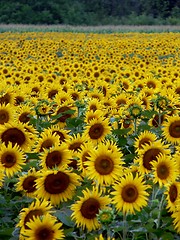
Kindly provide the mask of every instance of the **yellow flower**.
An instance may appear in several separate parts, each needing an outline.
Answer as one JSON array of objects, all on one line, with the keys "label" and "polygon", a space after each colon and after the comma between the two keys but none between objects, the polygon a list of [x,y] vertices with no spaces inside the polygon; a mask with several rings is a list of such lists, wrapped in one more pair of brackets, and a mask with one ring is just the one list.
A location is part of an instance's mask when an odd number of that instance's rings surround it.
[{"label": "yellow flower", "polygon": [[172,213],[171,217],[173,218],[173,224],[178,233],[180,233],[180,200],[178,200],[177,206],[176,210]]},{"label": "yellow flower", "polygon": [[40,240],[57,240],[64,239],[65,236],[62,227],[62,223],[57,221],[57,219],[52,216],[48,214],[45,214],[47,215],[33,217],[33,219],[32,219],[27,223],[28,229],[24,229],[21,233],[25,238],[23,239]]},{"label": "yellow flower", "polygon": [[26,130],[26,125],[25,125],[21,123],[9,122],[2,125],[0,125],[0,137],[2,142],[7,146],[9,142],[11,142],[13,147],[16,143],[22,150],[26,151],[29,150],[32,146],[32,141],[33,135]]},{"label": "yellow flower", "polygon": [[163,135],[167,141],[167,142],[175,144],[179,144],[180,142],[180,116],[176,115],[175,116],[171,116],[167,117],[167,121],[163,123]]},{"label": "yellow flower", "polygon": [[167,204],[166,208],[170,211],[168,212],[172,212],[176,211],[177,204],[179,200],[180,194],[180,183],[177,181],[173,181],[169,183],[165,186],[166,188],[165,194],[166,196]]},{"label": "yellow flower", "polygon": [[26,173],[21,176],[19,176],[18,181],[16,185],[16,191],[22,191],[23,194],[28,197],[35,197],[36,191],[37,190],[36,185],[36,178],[37,180],[40,176],[40,174],[39,172],[34,169],[36,168],[32,168],[30,169],[29,169],[27,173]]},{"label": "yellow flower", "polygon": [[176,163],[169,155],[165,155],[160,153],[157,157],[156,160],[151,162],[153,174],[154,174],[153,182],[156,183],[158,182],[160,187],[161,187],[169,182],[174,181],[177,179],[179,173],[177,167]]},{"label": "yellow flower", "polygon": [[70,164],[70,160],[72,156],[68,148],[66,143],[61,143],[60,147],[59,144],[60,143],[55,143],[53,147],[51,147],[48,149],[44,149],[44,150],[40,155],[40,166],[42,166],[44,170],[56,168],[56,167],[58,168],[62,166],[64,167],[64,166],[68,165],[69,162]]},{"label": "yellow flower", "polygon": [[135,211],[140,211],[143,207],[147,205],[148,196],[147,189],[150,187],[143,182],[143,176],[136,175],[134,178],[132,173],[128,173],[128,174],[121,178],[118,182],[114,184],[114,189],[112,192],[113,197],[112,200],[115,205],[115,206],[118,211],[122,211],[125,215],[127,213],[134,214],[135,214]]},{"label": "yellow flower", "polygon": [[134,143],[135,151],[137,152],[141,149],[142,149],[145,144],[150,144],[152,142],[156,141],[157,138],[155,134],[149,131],[145,130],[145,131],[140,133],[138,137],[136,138]]},{"label": "yellow flower", "polygon": [[99,144],[97,149],[92,149],[89,153],[90,156],[88,157],[89,161],[87,161],[87,177],[90,179],[94,180],[98,184],[103,185],[103,184],[107,185],[111,184],[122,175],[123,171],[122,164],[122,156],[123,156],[121,152],[115,145],[112,147],[107,143],[107,145],[105,141],[105,143],[101,143]]},{"label": "yellow flower", "polygon": [[87,187],[86,190],[83,190],[83,197],[79,197],[79,201],[78,199],[71,207],[71,209],[73,212],[71,216],[73,220],[75,220],[77,227],[82,227],[83,229],[87,228],[88,232],[99,228],[100,224],[97,219],[97,215],[99,212],[99,210],[104,208],[110,203],[110,199],[106,196],[102,196],[102,195],[101,191],[100,193],[97,188],[93,188],[91,192]]},{"label": "yellow flower", "polygon": [[161,153],[167,155],[171,154],[170,153],[170,150],[168,145],[163,144],[160,140],[158,140],[154,142],[150,142],[150,144],[148,144],[144,145],[142,149],[139,150],[138,155],[134,161],[135,164],[136,162],[139,166],[139,172],[143,173],[141,174],[148,173],[152,170],[152,162],[153,160],[157,160],[158,155]]},{"label": "yellow flower", "polygon": [[11,177],[22,169],[23,165],[25,165],[26,158],[25,154],[16,143],[13,147],[11,141],[7,146],[4,144],[1,145],[0,152],[0,159],[1,169],[4,170],[5,174],[9,177]]},{"label": "yellow flower", "polygon": [[29,229],[27,223],[35,217],[44,215],[48,214],[52,214],[53,211],[52,210],[53,208],[49,201],[44,201],[46,200],[40,201],[40,200],[36,198],[27,208],[22,208],[19,215],[19,221],[17,225],[17,227],[20,227],[22,229]]},{"label": "yellow flower", "polygon": [[111,126],[109,126],[109,122],[108,118],[100,117],[97,119],[92,119],[86,127],[85,125],[84,136],[87,136],[88,139],[95,143],[97,143],[104,140],[107,134],[109,134],[111,131]]},{"label": "yellow flower", "polygon": [[58,205],[62,202],[66,201],[70,199],[74,196],[76,187],[80,184],[79,180],[81,179],[80,178],[77,174],[72,172],[69,170],[61,169],[61,171],[55,170],[50,170],[42,171],[41,173],[41,177],[36,180],[36,186],[37,190],[36,193],[37,197],[42,199],[49,200],[50,200],[53,205]]}]

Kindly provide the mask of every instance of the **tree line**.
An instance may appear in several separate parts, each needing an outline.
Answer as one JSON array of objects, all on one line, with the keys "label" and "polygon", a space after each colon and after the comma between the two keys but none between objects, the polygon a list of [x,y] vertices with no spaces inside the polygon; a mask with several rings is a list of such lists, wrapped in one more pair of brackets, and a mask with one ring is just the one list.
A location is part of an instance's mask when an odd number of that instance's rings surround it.
[{"label": "tree line", "polygon": [[180,25],[180,0],[105,0],[53,0],[49,1],[45,0],[0,0],[0,23],[11,23],[34,24],[60,24],[83,25],[87,25],[128,24],[132,25],[136,24],[141,25],[165,24]]}]

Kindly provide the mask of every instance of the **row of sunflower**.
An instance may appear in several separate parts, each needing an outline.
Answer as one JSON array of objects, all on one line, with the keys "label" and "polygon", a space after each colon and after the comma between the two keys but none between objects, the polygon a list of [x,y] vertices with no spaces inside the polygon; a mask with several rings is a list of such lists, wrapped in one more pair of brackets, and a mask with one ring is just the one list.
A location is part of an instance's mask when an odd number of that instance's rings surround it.
[{"label": "row of sunflower", "polygon": [[1,196],[0,211],[0,235],[5,239],[23,239],[42,240],[65,239],[179,239],[180,227],[180,185],[179,181],[180,165],[180,83],[179,69],[180,61],[178,49],[180,42],[179,33],[164,33],[154,34],[136,33],[116,34],[40,33],[2,33],[0,37],[0,76],[1,80],[0,87],[0,192]]}]

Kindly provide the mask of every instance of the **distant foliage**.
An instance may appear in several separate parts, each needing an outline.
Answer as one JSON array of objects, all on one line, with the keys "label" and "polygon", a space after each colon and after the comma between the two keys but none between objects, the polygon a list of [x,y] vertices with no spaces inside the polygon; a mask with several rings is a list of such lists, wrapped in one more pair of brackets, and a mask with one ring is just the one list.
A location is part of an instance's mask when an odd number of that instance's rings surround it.
[{"label": "distant foliage", "polygon": [[36,1],[32,0],[27,1],[23,0],[8,0],[10,1],[2,0],[0,2],[0,23],[12,23],[35,24],[60,24],[83,25],[128,24],[132,25],[136,24],[143,25],[167,24],[178,25],[180,24],[180,1],[176,0],[129,0],[125,1],[121,0],[92,0],[88,1],[84,0],[53,0],[49,1],[43,0]]}]

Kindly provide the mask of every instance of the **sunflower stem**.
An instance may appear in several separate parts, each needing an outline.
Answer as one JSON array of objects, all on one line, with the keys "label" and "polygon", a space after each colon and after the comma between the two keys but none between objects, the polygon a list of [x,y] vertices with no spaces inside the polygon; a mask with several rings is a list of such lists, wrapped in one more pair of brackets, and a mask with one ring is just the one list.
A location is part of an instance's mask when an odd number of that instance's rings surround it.
[{"label": "sunflower stem", "polygon": [[123,240],[126,240],[127,230],[127,221],[126,217],[127,217],[126,213],[124,214],[123,215]]},{"label": "sunflower stem", "polygon": [[134,134],[138,133],[137,132],[137,120],[138,119],[134,118]]},{"label": "sunflower stem", "polygon": [[160,226],[160,223],[162,210],[164,198],[164,194],[162,194],[161,200],[159,205],[159,209],[157,221],[157,230]]}]

